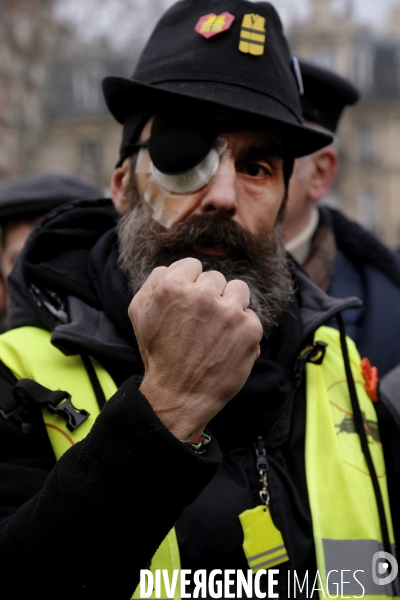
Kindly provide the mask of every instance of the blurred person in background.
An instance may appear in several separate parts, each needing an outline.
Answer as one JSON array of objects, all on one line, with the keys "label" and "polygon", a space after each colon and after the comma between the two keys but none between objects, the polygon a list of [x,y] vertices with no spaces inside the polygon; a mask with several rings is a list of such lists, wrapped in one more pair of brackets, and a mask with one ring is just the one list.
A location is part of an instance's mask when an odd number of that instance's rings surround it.
[{"label": "blurred person in background", "polygon": [[[296,160],[289,188],[289,195],[284,224],[285,247],[303,267],[315,283],[330,295],[339,298],[357,296],[363,301],[362,307],[343,312],[347,333],[356,343],[361,355],[368,358],[382,376],[400,362],[400,347],[398,340],[400,329],[400,259],[372,234],[337,210],[326,206],[317,205],[328,193],[334,182],[339,164],[337,141],[311,155]],[[345,107],[356,103],[360,97],[357,89],[347,80],[331,71],[304,60],[300,60],[304,89],[304,93],[301,98],[304,118],[307,125],[335,134]]]},{"label": "blurred person in background", "polygon": [[26,241],[36,224],[50,211],[74,199],[97,199],[103,196],[102,191],[96,186],[82,178],[65,174],[49,173],[28,175],[14,180],[0,187],[0,226],[1,230],[0,245],[0,288],[1,330],[4,331],[6,327],[8,304],[8,294],[7,281],[16,260],[24,246]]}]

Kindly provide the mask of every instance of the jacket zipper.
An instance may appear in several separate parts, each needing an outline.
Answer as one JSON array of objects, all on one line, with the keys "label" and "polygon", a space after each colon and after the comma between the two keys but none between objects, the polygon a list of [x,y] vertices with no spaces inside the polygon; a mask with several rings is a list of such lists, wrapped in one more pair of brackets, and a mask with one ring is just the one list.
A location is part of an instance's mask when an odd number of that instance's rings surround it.
[{"label": "jacket zipper", "polygon": [[264,439],[260,436],[258,436],[255,446],[256,460],[256,466],[258,471],[259,477],[259,481],[261,485],[261,489],[259,491],[259,495],[262,503],[269,507],[270,497],[268,486],[267,472],[269,467],[266,454],[265,443]]},{"label": "jacket zipper", "polygon": [[279,423],[286,410],[291,403],[300,386],[302,379],[306,363],[311,361],[315,364],[321,364],[325,354],[326,344],[318,341],[314,344],[307,347],[298,355],[295,362],[293,382],[291,389],[285,400],[278,411],[276,417],[266,433],[266,439],[268,439]]}]

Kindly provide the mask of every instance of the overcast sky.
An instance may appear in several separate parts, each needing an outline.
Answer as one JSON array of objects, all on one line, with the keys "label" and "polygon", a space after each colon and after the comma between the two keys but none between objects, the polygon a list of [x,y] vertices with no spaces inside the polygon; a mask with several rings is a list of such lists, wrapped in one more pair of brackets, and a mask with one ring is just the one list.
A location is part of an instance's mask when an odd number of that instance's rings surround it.
[{"label": "overcast sky", "polygon": [[[175,0],[100,0],[56,0],[58,4],[58,13],[61,18],[71,23],[81,37],[89,42],[95,37],[101,35],[110,40],[113,46],[122,48],[127,45],[132,38],[132,33],[135,32],[141,44],[148,36],[163,10],[170,5],[174,4]],[[393,5],[400,5],[400,0],[331,0],[333,8],[339,12],[347,6],[352,5],[355,18],[358,22],[377,29],[382,29],[389,17],[390,9]],[[305,20],[309,14],[311,0],[271,0],[279,12],[286,28],[295,20]]]},{"label": "overcast sky", "polygon": [[[400,4],[400,0],[332,0],[332,6],[339,12],[343,10],[346,6],[352,6],[356,20],[361,23],[368,24],[372,26],[383,26],[384,22],[388,17],[391,6]],[[291,8],[293,7],[298,17],[302,18],[306,18],[309,13],[310,5],[309,0],[273,0],[272,2],[280,13],[286,25],[292,20],[292,12]]]}]

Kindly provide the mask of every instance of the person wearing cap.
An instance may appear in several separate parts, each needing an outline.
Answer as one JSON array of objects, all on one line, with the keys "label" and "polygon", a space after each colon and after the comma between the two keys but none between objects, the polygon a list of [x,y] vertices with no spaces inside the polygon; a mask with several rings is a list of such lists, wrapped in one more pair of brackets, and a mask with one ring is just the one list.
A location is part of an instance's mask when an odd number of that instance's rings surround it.
[{"label": "person wearing cap", "polygon": [[[332,296],[342,298],[357,296],[364,302],[361,307],[343,312],[347,332],[356,343],[361,355],[367,357],[375,365],[382,376],[400,363],[400,349],[394,331],[400,331],[400,262],[396,254],[389,249],[372,234],[337,210],[317,204],[329,191],[334,181],[339,165],[339,154],[336,142],[310,155],[296,160],[290,184],[288,201],[284,224],[285,247],[299,262],[318,286]],[[336,135],[338,124],[345,108],[355,104],[359,98],[358,90],[348,81],[334,72],[301,58],[300,65],[304,89],[304,93],[301,97],[304,118],[307,125]]]},{"label": "person wearing cap", "polygon": [[25,176],[14,180],[0,187],[0,223],[1,231],[0,254],[0,274],[5,290],[4,304],[2,314],[2,319],[5,328],[8,302],[7,297],[7,281],[16,260],[35,225],[42,219],[45,214],[69,201],[79,198],[100,198],[104,195],[99,188],[82,178],[76,176],[54,173],[39,173]]},{"label": "person wearing cap", "polygon": [[[359,303],[357,299],[338,300],[325,295],[285,254],[281,226],[293,160],[330,144],[331,136],[303,125],[296,73],[277,12],[269,3],[234,0],[184,0],[171,7],[160,20],[144,50],[132,79],[107,77],[103,85],[108,108],[124,127],[120,158],[111,180],[112,201],[77,201],[47,217],[32,234],[11,276],[11,330],[0,337],[1,378],[0,563],[6,598],[131,598],[143,569],[162,576],[158,596],[170,596],[166,576],[173,587],[174,573],[194,577],[185,590],[190,595],[203,576],[243,574],[249,598],[268,592],[268,567],[280,571],[275,590],[282,599],[291,596],[291,572],[314,581],[317,571],[332,595],[344,569],[357,573],[343,589],[350,594],[381,595],[379,584],[369,576],[372,557],[381,547],[390,552],[395,541],[390,506],[396,506],[396,462],[383,455],[375,409],[366,391],[356,348],[346,337],[340,312]],[[398,435],[390,408],[386,408],[384,450]],[[241,597],[232,584],[219,595]],[[341,333],[324,325],[336,316]],[[202,597],[215,597],[212,587],[203,586]],[[368,379],[369,394],[374,395],[373,374]],[[384,590],[393,595],[396,589],[389,582]],[[296,597],[310,597],[304,588]]]}]

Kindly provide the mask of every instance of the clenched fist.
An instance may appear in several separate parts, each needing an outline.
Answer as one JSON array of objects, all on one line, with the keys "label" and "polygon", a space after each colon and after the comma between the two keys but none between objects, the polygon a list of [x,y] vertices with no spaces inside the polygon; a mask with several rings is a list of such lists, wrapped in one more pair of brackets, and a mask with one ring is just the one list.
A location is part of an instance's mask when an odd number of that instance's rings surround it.
[{"label": "clenched fist", "polygon": [[248,308],[250,297],[248,285],[239,280],[227,282],[224,276],[217,271],[203,272],[201,262],[193,258],[186,258],[166,267],[156,268],[131,302],[129,312],[145,367],[145,375],[139,391],[145,395],[160,419],[173,434],[180,439],[193,439],[199,437],[208,423],[243,386],[260,351],[259,344],[262,337],[262,326],[256,314]]}]

